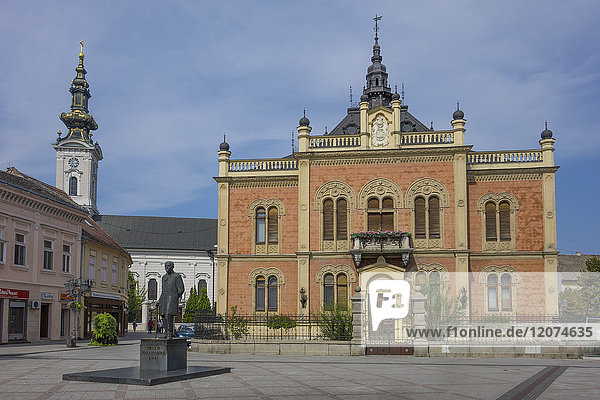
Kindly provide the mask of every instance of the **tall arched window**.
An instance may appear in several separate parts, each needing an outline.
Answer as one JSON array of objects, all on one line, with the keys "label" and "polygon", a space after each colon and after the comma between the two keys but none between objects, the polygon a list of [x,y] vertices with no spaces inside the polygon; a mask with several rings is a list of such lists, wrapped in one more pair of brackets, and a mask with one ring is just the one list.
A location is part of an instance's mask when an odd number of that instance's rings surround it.
[{"label": "tall arched window", "polygon": [[488,311],[498,311],[498,277],[494,274],[489,274],[487,280],[487,293]]},{"label": "tall arched window", "polygon": [[485,217],[486,239],[488,241],[497,241],[496,214],[496,204],[493,202],[488,202],[485,206]]},{"label": "tall arched window", "polygon": [[268,244],[278,244],[278,209],[275,207],[270,207],[268,211],[268,230],[267,228],[268,236]]},{"label": "tall arched window", "polygon": [[428,200],[429,228],[429,238],[440,238],[440,205],[439,198],[435,196],[431,196]]},{"label": "tall arched window", "polygon": [[69,195],[71,196],[75,196],[77,195],[78,185],[78,181],[76,177],[70,177],[69,180]]},{"label": "tall arched window", "polygon": [[342,309],[346,309],[348,305],[348,285],[347,278],[345,274],[342,273],[337,276],[337,283],[336,292],[337,301],[336,303],[338,307]]},{"label": "tall arched window", "polygon": [[347,239],[348,235],[347,230],[347,203],[346,199],[338,199],[336,209],[336,240],[343,240]]},{"label": "tall arched window", "polygon": [[425,210],[425,199],[422,197],[418,197],[414,199],[415,211],[415,238],[426,238]]},{"label": "tall arched window", "polygon": [[380,230],[385,231],[390,230],[394,230],[394,200],[388,196],[381,201],[381,208],[380,206],[380,202],[378,198],[372,197],[367,201],[367,220],[368,230],[373,230],[375,231]]},{"label": "tall arched window", "polygon": [[503,311],[508,311],[512,310],[512,298],[511,293],[512,279],[510,274],[505,273],[501,277],[501,305]]},{"label": "tall arched window", "polygon": [[327,310],[332,308],[334,303],[335,296],[334,287],[335,286],[334,282],[334,278],[333,274],[326,274],[323,281],[324,299],[324,308]]},{"label": "tall arched window", "polygon": [[266,239],[266,216],[264,208],[258,208],[256,211],[256,244],[264,244]]},{"label": "tall arched window", "polygon": [[505,201],[499,203],[499,219],[500,241],[511,241],[510,211],[510,204]]},{"label": "tall arched window", "polygon": [[207,281],[204,279],[200,279],[198,282],[198,295],[199,297],[202,292],[202,289],[207,289]]},{"label": "tall arched window", "polygon": [[334,205],[333,200],[329,199],[325,199],[323,203],[323,240],[334,240]]},{"label": "tall arched window", "polygon": [[332,199],[327,199],[323,200],[323,211],[322,238],[327,241],[338,240],[347,240],[348,236],[348,224],[347,220],[348,204],[346,198],[341,198],[334,202]]},{"label": "tall arched window", "polygon": [[277,279],[274,275],[268,278],[268,311],[277,311],[278,307],[278,290]]},{"label": "tall arched window", "polygon": [[265,311],[265,279],[263,276],[259,276],[256,278],[255,293],[255,311]]},{"label": "tall arched window", "polygon": [[148,281],[148,300],[157,300],[157,283],[156,279],[153,278]]}]

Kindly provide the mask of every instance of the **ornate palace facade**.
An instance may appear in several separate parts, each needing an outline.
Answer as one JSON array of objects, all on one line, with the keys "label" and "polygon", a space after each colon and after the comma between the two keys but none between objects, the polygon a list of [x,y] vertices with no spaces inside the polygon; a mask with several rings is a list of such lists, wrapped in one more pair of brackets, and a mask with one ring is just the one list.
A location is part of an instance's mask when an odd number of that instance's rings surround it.
[{"label": "ornate palace facade", "polygon": [[[544,130],[537,150],[477,152],[468,146],[464,113],[457,107],[447,130],[432,130],[412,115],[398,93],[392,93],[376,36],[363,94],[358,107],[348,109],[348,115],[327,135],[312,135],[308,117],[300,119],[298,129],[299,150],[291,156],[278,159],[233,160],[227,142],[222,142],[219,150],[218,203],[218,309],[221,314],[236,305],[241,313],[307,314],[330,304],[347,305],[354,286],[364,286],[365,272],[422,272],[425,277],[445,280],[452,294],[468,294],[467,309],[473,313],[531,313],[548,315],[557,313],[556,286],[557,254],[555,212],[555,172],[552,131]],[[411,234],[383,233],[370,244],[362,231],[401,231]],[[527,272],[544,273],[541,281],[527,282]]]}]

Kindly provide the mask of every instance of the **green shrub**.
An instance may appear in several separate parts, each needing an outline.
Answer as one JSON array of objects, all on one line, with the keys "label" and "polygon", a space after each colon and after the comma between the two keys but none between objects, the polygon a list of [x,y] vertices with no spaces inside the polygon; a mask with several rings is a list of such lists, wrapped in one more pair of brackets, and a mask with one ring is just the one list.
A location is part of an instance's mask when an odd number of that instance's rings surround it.
[{"label": "green shrub", "polygon": [[93,336],[90,345],[103,346],[118,345],[117,328],[117,321],[113,316],[107,313],[95,315],[92,326],[93,330]]},{"label": "green shrub", "polygon": [[285,329],[286,331],[295,327],[296,327],[296,323],[293,319],[288,316],[284,315],[275,315],[273,316],[269,316],[267,322],[267,327],[273,329]]},{"label": "green shrub", "polygon": [[248,321],[241,317],[237,315],[237,305],[232,307],[231,308],[231,315],[228,316],[226,322],[226,327],[229,338],[239,339],[248,335],[249,334]]},{"label": "green shrub", "polygon": [[323,336],[332,340],[342,340],[347,341],[351,340],[352,334],[352,315],[351,311],[345,308],[334,305],[331,309],[323,310],[318,314],[318,325],[322,332]]}]

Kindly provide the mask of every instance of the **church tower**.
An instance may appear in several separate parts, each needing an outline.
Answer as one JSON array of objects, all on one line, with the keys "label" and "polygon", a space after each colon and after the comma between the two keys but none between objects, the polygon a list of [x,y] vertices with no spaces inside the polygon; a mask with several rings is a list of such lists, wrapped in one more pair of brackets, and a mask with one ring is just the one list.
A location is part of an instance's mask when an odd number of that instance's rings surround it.
[{"label": "church tower", "polygon": [[61,138],[62,134],[59,130],[57,140],[52,144],[57,153],[56,174],[56,187],[63,190],[69,194],[73,200],[88,210],[91,215],[98,214],[97,201],[97,177],[98,163],[103,157],[100,145],[93,141],[91,132],[99,127],[88,110],[88,101],[91,96],[85,76],[87,72],[84,67],[83,41],[81,41],[81,50],[79,56],[79,62],[75,70],[77,72],[76,76],[72,81],[69,90],[72,95],[71,111],[60,113],[60,118],[68,129],[67,135]]}]

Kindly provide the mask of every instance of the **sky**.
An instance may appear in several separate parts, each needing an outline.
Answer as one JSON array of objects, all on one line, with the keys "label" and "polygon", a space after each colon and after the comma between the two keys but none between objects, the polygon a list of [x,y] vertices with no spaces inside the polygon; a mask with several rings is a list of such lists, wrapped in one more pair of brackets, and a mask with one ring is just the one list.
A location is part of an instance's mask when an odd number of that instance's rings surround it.
[{"label": "sky", "polygon": [[458,100],[467,120],[466,142],[476,150],[536,149],[546,120],[556,139],[555,163],[560,166],[555,178],[559,250],[563,253],[600,254],[600,213],[596,210],[600,189],[600,134],[596,128],[600,107],[600,2],[542,0],[493,2],[476,0],[432,1],[259,1],[253,0],[207,1],[8,1],[3,2],[0,24],[3,54],[0,64],[0,168],[11,166],[47,183],[55,184],[56,151],[51,146],[58,130],[67,131],[57,115],[70,109],[69,85],[75,74],[80,40],[84,40],[85,66],[92,96],[88,108],[100,127],[94,134],[105,155],[99,166],[98,208],[104,214],[217,218],[216,176],[218,172],[217,151],[225,133],[234,159],[276,158],[291,154],[291,137],[305,108],[315,135],[335,127],[350,106],[349,87],[353,87],[354,101],[359,100],[372,53],[374,16],[381,15],[379,42],[391,85],[405,86],[405,102],[414,116],[437,129],[448,129]]}]

